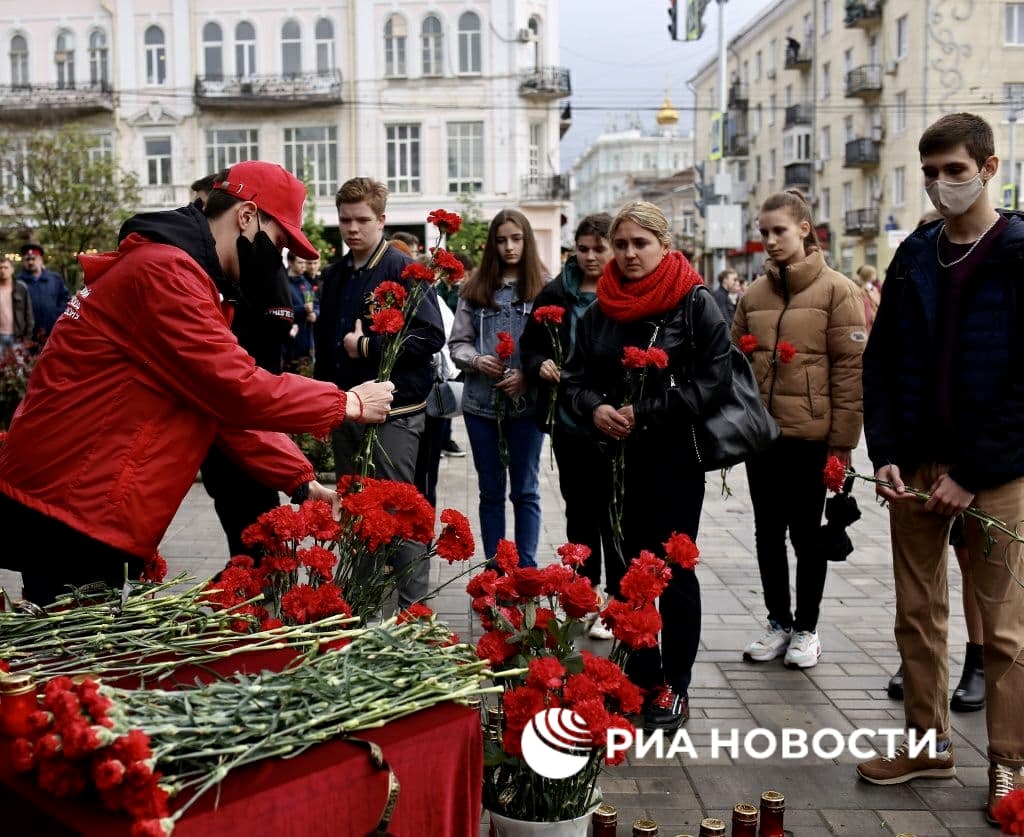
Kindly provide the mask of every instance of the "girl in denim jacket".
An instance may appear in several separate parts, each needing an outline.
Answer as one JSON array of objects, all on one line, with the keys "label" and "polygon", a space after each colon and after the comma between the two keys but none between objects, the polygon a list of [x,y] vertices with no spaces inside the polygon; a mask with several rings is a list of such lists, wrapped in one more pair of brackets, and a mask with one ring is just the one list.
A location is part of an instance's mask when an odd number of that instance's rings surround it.
[{"label": "girl in denim jacket", "polygon": [[[515,523],[515,539],[521,566],[535,566],[540,524],[539,463],[543,437],[534,419],[535,393],[528,389],[521,367],[519,339],[530,316],[534,299],[546,282],[530,221],[520,211],[507,209],[497,213],[490,225],[479,269],[464,283],[448,348],[456,365],[464,371],[463,412],[479,483],[479,517],[486,558],[496,555],[498,541],[505,537],[505,504],[507,492],[511,497]],[[499,357],[498,345],[501,332],[511,336],[515,349],[507,360]]]}]

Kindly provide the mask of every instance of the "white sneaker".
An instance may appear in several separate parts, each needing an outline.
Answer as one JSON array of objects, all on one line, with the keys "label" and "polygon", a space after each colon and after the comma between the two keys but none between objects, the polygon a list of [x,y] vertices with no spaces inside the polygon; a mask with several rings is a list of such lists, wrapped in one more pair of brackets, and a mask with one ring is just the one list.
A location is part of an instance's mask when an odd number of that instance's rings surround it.
[{"label": "white sneaker", "polygon": [[599,616],[594,622],[588,632],[588,636],[593,639],[602,640],[609,640],[613,639],[613,633]]},{"label": "white sneaker", "polygon": [[785,655],[784,663],[787,667],[803,669],[812,667],[816,665],[821,654],[821,645],[817,633],[812,631],[794,632]]},{"label": "white sneaker", "polygon": [[772,660],[786,653],[790,644],[791,630],[783,628],[773,621],[769,621],[767,630],[764,635],[746,646],[743,655],[744,660],[761,662]]}]

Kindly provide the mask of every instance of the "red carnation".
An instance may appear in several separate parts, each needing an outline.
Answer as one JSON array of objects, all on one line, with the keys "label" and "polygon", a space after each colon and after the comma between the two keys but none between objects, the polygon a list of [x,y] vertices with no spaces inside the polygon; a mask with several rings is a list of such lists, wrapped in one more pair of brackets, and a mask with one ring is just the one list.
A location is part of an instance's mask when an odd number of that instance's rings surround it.
[{"label": "red carnation", "polygon": [[777,356],[780,362],[784,364],[790,363],[796,355],[797,351],[796,347],[787,341],[778,341],[776,346]]},{"label": "red carnation", "polygon": [[386,335],[397,334],[402,330],[405,321],[404,316],[400,310],[393,308],[386,308],[374,312],[372,319],[371,330],[379,334]]},{"label": "red carnation", "polygon": [[435,269],[441,271],[445,274],[446,280],[449,284],[456,284],[464,278],[465,272],[465,268],[461,261],[454,255],[448,251],[442,248],[437,248],[432,255],[432,263]]},{"label": "red carnation", "polygon": [[561,687],[567,670],[556,657],[543,657],[530,660],[528,673],[525,681],[527,686],[543,691],[553,690]]},{"label": "red carnation", "polygon": [[496,571],[492,569],[486,569],[470,579],[466,589],[468,594],[475,599],[484,596],[493,596],[495,591],[495,583],[498,579],[498,575]]},{"label": "red carnation", "polygon": [[750,354],[758,348],[758,338],[751,334],[744,334],[739,338],[738,345],[741,351],[745,354]]},{"label": "red carnation", "polygon": [[625,368],[630,369],[643,369],[647,364],[647,353],[645,350],[635,346],[626,346],[623,351],[622,363]]},{"label": "red carnation", "polygon": [[529,598],[540,596],[544,588],[544,583],[545,579],[542,570],[536,567],[522,567],[514,570],[512,574],[513,580],[517,589],[522,596]]},{"label": "red carnation", "polygon": [[612,600],[601,614],[601,617],[610,627],[616,639],[634,649],[657,646],[657,635],[662,626],[661,615],[651,602],[637,610],[624,601]]},{"label": "red carnation", "polygon": [[167,568],[166,562],[158,552],[154,552],[150,557],[143,562],[142,580],[153,582],[162,582],[166,576]]},{"label": "red carnation", "polygon": [[501,631],[493,630],[482,635],[477,643],[476,652],[478,658],[487,660],[493,665],[498,666],[519,652],[518,648],[507,641],[509,634]]},{"label": "red carnation", "polygon": [[663,544],[667,558],[671,562],[679,565],[684,569],[693,570],[698,562],[700,551],[688,534],[673,532],[667,541]]},{"label": "red carnation", "polygon": [[429,607],[419,602],[415,602],[398,614],[397,624],[403,624],[412,622],[421,619],[428,619],[434,615],[434,611]]},{"label": "red carnation", "polygon": [[307,549],[299,550],[297,554],[298,561],[310,570],[312,574],[323,580],[331,579],[337,559],[335,553],[323,547],[315,545]]},{"label": "red carnation", "polygon": [[300,510],[306,522],[306,528],[309,535],[320,541],[336,541],[340,534],[340,524],[334,520],[331,505],[325,501],[319,500],[307,500],[301,505]]},{"label": "red carnation", "polygon": [[574,567],[579,567],[583,565],[589,557],[591,553],[591,547],[581,544],[565,543],[557,549],[557,553],[561,558],[562,563],[567,566]]},{"label": "red carnation", "polygon": [[647,550],[643,550],[638,557],[633,559],[620,582],[620,594],[633,606],[650,604],[661,594],[671,578],[671,571],[663,561]]},{"label": "red carnation", "polygon": [[504,574],[510,574],[519,566],[519,557],[516,545],[512,542],[505,539],[500,539],[498,543],[496,555],[493,557],[499,568]]},{"label": "red carnation", "polygon": [[292,587],[281,596],[281,611],[282,615],[298,624],[305,624],[314,620],[317,605],[316,592],[309,584],[300,584]]},{"label": "red carnation", "polygon": [[16,738],[11,747],[11,763],[15,772],[20,773],[26,773],[33,769],[35,765],[35,756],[33,744],[28,738]]},{"label": "red carnation", "polygon": [[993,813],[1001,828],[1001,832],[1005,834],[1024,834],[1024,788],[1017,788],[999,800],[994,808]]},{"label": "red carnation", "polygon": [[379,308],[401,308],[406,300],[407,294],[406,288],[402,285],[393,281],[383,281],[373,291],[374,300]]},{"label": "red carnation", "polygon": [[504,694],[502,698],[502,707],[504,711],[505,725],[505,732],[514,731],[520,731],[526,727],[537,713],[545,709],[545,691],[534,687],[528,683],[527,685],[509,689]]},{"label": "red carnation", "polygon": [[650,347],[647,351],[647,365],[652,366],[658,369],[663,369],[667,368],[669,359],[667,354],[663,349],[656,347]]},{"label": "red carnation", "polygon": [[846,474],[846,467],[838,457],[832,455],[828,457],[823,473],[823,480],[826,487],[829,491],[837,494],[843,491]]},{"label": "red carnation", "polygon": [[596,593],[591,585],[590,580],[583,576],[576,576],[573,581],[566,586],[559,595],[559,602],[568,617],[574,619],[582,618],[589,613],[596,612],[600,603]]},{"label": "red carnation", "polygon": [[443,209],[437,209],[430,213],[427,218],[428,222],[438,227],[441,232],[449,235],[453,235],[458,232],[461,227],[462,219],[457,213],[449,212]]},{"label": "red carnation", "polygon": [[554,305],[548,305],[536,308],[533,312],[533,317],[538,323],[558,325],[562,323],[566,308],[562,306]]},{"label": "red carnation", "polygon": [[508,361],[513,355],[515,351],[515,346],[514,339],[510,333],[502,331],[497,333],[498,341],[496,348],[496,356],[503,361]]},{"label": "red carnation", "polygon": [[122,783],[126,770],[125,766],[121,761],[111,758],[107,758],[93,763],[92,772],[93,780],[97,788],[102,791],[110,789]]},{"label": "red carnation", "polygon": [[437,555],[450,563],[471,558],[475,550],[475,544],[468,518],[456,509],[446,509],[441,512],[440,520],[444,527],[435,544]]},{"label": "red carnation", "polygon": [[429,267],[418,262],[413,262],[405,266],[401,274],[402,279],[421,281],[432,283],[436,278],[433,270]]}]

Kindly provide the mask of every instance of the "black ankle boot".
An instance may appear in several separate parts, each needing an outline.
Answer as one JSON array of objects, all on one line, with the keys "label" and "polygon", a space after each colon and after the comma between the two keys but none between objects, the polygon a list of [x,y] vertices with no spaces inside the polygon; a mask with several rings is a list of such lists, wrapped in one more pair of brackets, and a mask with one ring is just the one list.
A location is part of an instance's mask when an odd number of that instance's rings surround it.
[{"label": "black ankle boot", "polygon": [[903,700],[904,696],[902,664],[897,671],[890,679],[887,686],[887,694],[889,698],[896,700]]},{"label": "black ankle boot", "polygon": [[983,663],[983,650],[981,645],[968,642],[966,652],[964,667],[960,680],[951,700],[950,707],[953,711],[962,712],[968,712],[979,711],[985,707],[986,697]]}]

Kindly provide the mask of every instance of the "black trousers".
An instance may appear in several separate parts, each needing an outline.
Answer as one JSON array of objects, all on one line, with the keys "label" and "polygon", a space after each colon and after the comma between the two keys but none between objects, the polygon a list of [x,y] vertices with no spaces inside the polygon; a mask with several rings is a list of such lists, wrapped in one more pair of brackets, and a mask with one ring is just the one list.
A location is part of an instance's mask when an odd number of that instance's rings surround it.
[{"label": "black trousers", "polygon": [[[681,442],[664,434],[649,438],[642,432],[627,448],[625,466],[625,499],[623,519],[623,550],[625,562],[609,562],[609,566],[618,568],[608,579],[609,586],[616,596],[625,566],[645,548],[664,558],[663,544],[673,532],[686,533],[696,542],[705,489],[705,475],[684,451],[675,449]],[[696,572],[673,566],[671,580],[658,601],[663,623],[660,647],[634,650],[627,665],[627,675],[641,688],[649,689],[666,684],[679,694],[687,694],[700,641],[701,619],[700,587]]]},{"label": "black trousers", "polygon": [[[803,631],[816,631],[827,572],[827,560],[818,543],[826,490],[823,481],[823,471],[827,456],[827,442],[782,437],[767,450],[745,463],[754,513],[756,550],[768,618],[783,627]],[[786,535],[787,531],[796,556],[796,613],[792,613]]]},{"label": "black trousers", "polygon": [[249,475],[216,446],[211,446],[201,467],[204,488],[214,501],[215,510],[227,538],[230,555],[251,555],[257,562],[262,556],[252,552],[259,551],[244,545],[241,538],[242,531],[264,513],[281,505],[278,490],[264,486]]},{"label": "black trousers", "polygon": [[424,430],[420,440],[415,469],[414,484],[432,506],[436,506],[436,496],[440,462],[443,448],[451,433],[451,419],[434,417],[427,415],[425,419]]},{"label": "black trousers", "polygon": [[22,573],[24,598],[40,606],[51,604],[60,594],[68,592],[68,588],[99,582],[119,588],[127,578],[138,579],[144,563],[139,558],[88,537],[54,518],[44,515],[0,494],[0,531],[4,531],[4,550],[0,565]]},{"label": "black trousers", "polygon": [[605,567],[606,592],[610,592],[607,586],[611,578],[620,579],[624,568],[622,561],[615,551],[612,541],[610,519],[608,513],[611,496],[611,472],[609,459],[601,453],[593,437],[568,431],[556,425],[551,442],[558,468],[560,492],[565,504],[567,542],[589,546],[591,554],[579,571],[596,587],[601,583],[602,555]]}]

